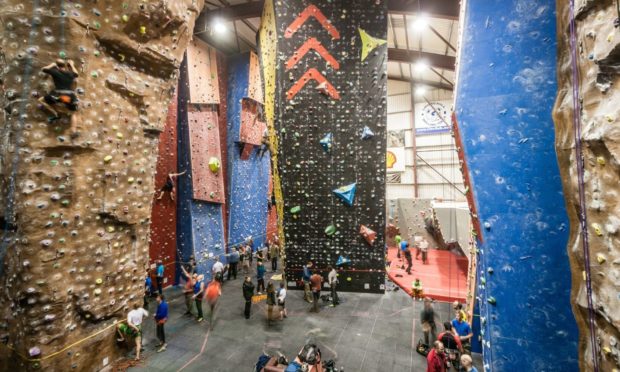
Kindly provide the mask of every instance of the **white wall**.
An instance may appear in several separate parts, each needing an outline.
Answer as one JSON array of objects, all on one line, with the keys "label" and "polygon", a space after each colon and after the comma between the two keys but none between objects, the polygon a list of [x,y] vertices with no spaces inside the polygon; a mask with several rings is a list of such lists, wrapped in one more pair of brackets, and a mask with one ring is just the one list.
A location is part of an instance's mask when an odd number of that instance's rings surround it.
[{"label": "white wall", "polygon": [[[465,200],[464,196],[453,188],[443,177],[454,183],[461,190],[465,190],[453,139],[449,132],[431,135],[417,136],[416,140],[418,155],[428,162],[436,171],[419,160],[417,165],[418,185],[418,197],[422,199],[440,198],[447,200]],[[388,80],[388,121],[387,130],[405,130],[406,171],[401,174],[401,184],[386,184],[386,196],[388,200],[415,197],[414,171],[413,128],[411,92],[411,85],[407,82]],[[431,90],[424,95],[429,101],[452,100],[452,92],[441,90]],[[424,97],[416,97],[416,102],[424,102]]]}]

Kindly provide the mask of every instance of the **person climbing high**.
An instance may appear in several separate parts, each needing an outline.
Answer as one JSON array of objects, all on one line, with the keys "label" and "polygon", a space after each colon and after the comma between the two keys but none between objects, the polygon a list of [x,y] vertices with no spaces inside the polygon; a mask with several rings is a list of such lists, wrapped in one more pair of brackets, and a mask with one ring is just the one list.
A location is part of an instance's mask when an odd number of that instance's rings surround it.
[{"label": "person climbing high", "polygon": [[42,72],[51,76],[54,83],[54,89],[44,96],[39,99],[39,102],[45,110],[54,115],[48,119],[51,123],[59,119],[59,110],[65,112],[71,116],[71,137],[76,138],[79,134],[76,127],[76,122],[77,118],[70,113],[78,111],[78,99],[75,93],[75,82],[79,75],[73,61],[69,60],[58,59],[54,62],[42,68]]},{"label": "person climbing high", "polygon": [[157,196],[157,200],[161,200],[164,194],[164,193],[168,192],[169,196],[172,201],[175,201],[174,195],[176,191],[175,182],[177,177],[185,174],[187,172],[185,171],[184,171],[180,173],[172,173],[168,174],[166,181],[166,183],[159,189],[160,193],[158,197]]}]

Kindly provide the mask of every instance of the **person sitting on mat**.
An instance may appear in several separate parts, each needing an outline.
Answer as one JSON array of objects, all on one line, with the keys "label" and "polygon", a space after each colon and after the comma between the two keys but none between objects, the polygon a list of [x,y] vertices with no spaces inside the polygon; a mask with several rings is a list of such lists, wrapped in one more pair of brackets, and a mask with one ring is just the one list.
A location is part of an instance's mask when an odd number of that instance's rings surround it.
[{"label": "person sitting on mat", "polygon": [[158,195],[157,200],[161,200],[164,194],[164,193],[168,192],[169,196],[172,201],[175,201],[174,196],[176,188],[175,187],[175,181],[176,177],[180,176],[186,173],[186,171],[184,171],[180,173],[172,173],[168,174],[166,181],[166,183],[161,187],[159,197]]},{"label": "person sitting on mat", "polygon": [[419,278],[416,278],[414,282],[412,284],[412,297],[417,300],[422,301],[424,297],[424,293],[423,290],[422,285]]},{"label": "person sitting on mat", "polygon": [[58,109],[72,116],[71,119],[72,138],[78,135],[75,121],[77,118],[70,114],[78,110],[78,100],[74,91],[75,87],[75,81],[79,75],[72,60],[67,60],[59,59],[45,67],[41,70],[52,77],[55,86],[53,90],[39,99],[39,102],[45,110],[54,115],[48,119],[51,122],[58,120],[60,118]]}]

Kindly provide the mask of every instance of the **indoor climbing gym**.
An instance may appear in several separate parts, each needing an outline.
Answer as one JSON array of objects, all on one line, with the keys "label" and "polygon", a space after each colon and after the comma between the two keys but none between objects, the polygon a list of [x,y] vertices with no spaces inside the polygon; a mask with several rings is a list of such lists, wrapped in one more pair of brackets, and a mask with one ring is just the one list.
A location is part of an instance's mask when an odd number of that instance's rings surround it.
[{"label": "indoor climbing gym", "polygon": [[620,128],[620,26],[620,0],[0,0],[0,371],[21,372],[620,372]]}]

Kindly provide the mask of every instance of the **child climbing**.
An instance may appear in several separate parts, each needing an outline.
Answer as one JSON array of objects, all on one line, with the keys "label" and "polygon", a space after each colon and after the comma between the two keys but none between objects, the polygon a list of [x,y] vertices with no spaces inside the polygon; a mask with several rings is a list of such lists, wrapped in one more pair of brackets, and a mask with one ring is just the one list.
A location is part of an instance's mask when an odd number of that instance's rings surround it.
[{"label": "child climbing", "polygon": [[161,187],[159,197],[158,195],[157,200],[161,200],[164,194],[164,193],[168,192],[169,196],[172,201],[175,201],[174,195],[176,191],[175,182],[177,177],[185,174],[187,172],[185,171],[184,171],[180,173],[172,173],[168,174],[166,181],[166,183]]},{"label": "child climbing", "polygon": [[67,60],[60,59],[44,67],[42,71],[52,77],[55,86],[53,90],[39,99],[39,102],[45,110],[53,115],[48,120],[52,122],[60,119],[59,111],[71,116],[71,137],[76,138],[79,134],[77,131],[76,118],[72,113],[78,110],[78,100],[74,90],[76,80],[79,75],[72,60]]}]

